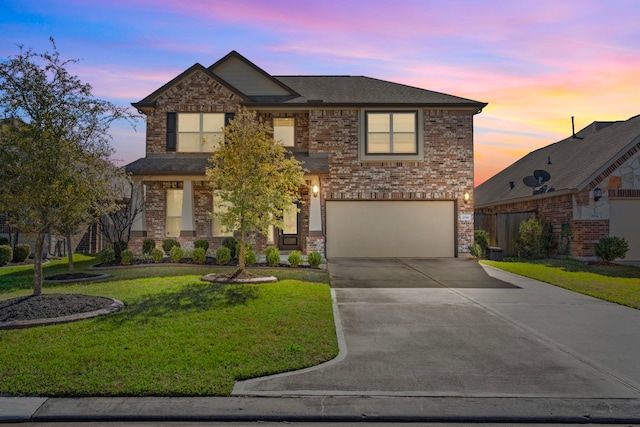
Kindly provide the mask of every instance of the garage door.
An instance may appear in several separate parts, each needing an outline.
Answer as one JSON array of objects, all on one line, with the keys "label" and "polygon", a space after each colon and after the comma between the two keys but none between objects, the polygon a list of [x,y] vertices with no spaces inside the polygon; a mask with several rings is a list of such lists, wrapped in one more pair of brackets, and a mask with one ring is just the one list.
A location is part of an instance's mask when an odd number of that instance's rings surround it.
[{"label": "garage door", "polygon": [[623,200],[619,199],[610,201],[610,235],[625,238],[629,245],[629,250],[626,256],[625,260],[640,260],[640,227],[638,227],[638,218],[640,218],[640,200],[635,199],[629,200]]},{"label": "garage door", "polygon": [[327,257],[455,257],[455,214],[453,201],[328,201],[326,205]]}]

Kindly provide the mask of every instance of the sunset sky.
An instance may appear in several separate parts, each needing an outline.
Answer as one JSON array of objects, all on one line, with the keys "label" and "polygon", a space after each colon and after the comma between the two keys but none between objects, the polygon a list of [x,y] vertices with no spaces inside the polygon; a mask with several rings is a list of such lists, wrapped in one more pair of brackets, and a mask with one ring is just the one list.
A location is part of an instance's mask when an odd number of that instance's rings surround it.
[{"label": "sunset sky", "polygon": [[[527,1],[499,0],[325,0],[319,1],[289,0],[0,0],[0,59],[18,54],[20,44],[40,52],[50,48],[48,37],[54,37],[62,57],[82,60],[69,70],[94,87],[94,95],[124,105],[138,101],[198,61],[207,67],[234,49],[272,75],[364,75],[490,103],[475,119],[475,180],[477,185],[529,152],[564,138],[571,134],[571,116],[575,116],[576,131],[595,120],[625,120],[640,113],[640,0],[547,0]],[[123,123],[112,128],[113,143],[120,165],[144,156],[144,121],[139,121],[136,132]]]}]

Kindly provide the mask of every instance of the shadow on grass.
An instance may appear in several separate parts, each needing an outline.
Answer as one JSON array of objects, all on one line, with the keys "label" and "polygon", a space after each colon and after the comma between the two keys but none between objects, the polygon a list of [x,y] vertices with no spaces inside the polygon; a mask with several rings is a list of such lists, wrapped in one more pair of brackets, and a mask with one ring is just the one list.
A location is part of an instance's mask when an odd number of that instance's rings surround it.
[{"label": "shadow on grass", "polygon": [[180,312],[209,310],[219,308],[231,307],[245,304],[251,300],[257,299],[258,294],[256,285],[238,284],[203,284],[190,284],[175,292],[165,292],[144,296],[133,302],[125,305],[124,309],[108,319],[118,324],[134,321],[143,323],[157,317],[174,316]]},{"label": "shadow on grass", "polygon": [[[33,289],[34,270],[33,266],[19,266],[0,269],[0,292],[10,292],[22,289]],[[55,260],[43,265],[43,278],[55,275],[69,272],[68,263],[64,260]],[[84,272],[88,267],[96,262],[94,257],[81,260],[74,262],[75,272]],[[59,284],[51,283],[44,283],[43,288],[59,286]]]}]

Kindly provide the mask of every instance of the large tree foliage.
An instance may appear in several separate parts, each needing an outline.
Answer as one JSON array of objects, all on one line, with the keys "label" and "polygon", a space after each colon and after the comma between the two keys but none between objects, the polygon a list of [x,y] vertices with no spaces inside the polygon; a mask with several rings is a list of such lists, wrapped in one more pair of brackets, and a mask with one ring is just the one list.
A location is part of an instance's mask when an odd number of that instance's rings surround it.
[{"label": "large tree foliage", "polygon": [[57,226],[63,226],[66,221],[72,222],[79,218],[73,212],[86,212],[96,205],[96,201],[111,199],[107,164],[112,151],[108,129],[113,120],[122,118],[131,119],[135,117],[126,109],[93,97],[91,86],[68,72],[67,67],[78,61],[61,59],[52,38],[52,52],[38,53],[20,46],[20,53],[0,63],[0,113],[4,119],[0,140],[0,210],[12,213],[12,221],[21,231],[36,234],[34,281],[34,295],[40,294],[42,285],[42,258],[45,236]]},{"label": "large tree foliage", "polygon": [[228,230],[237,231],[240,245],[238,274],[245,270],[245,243],[248,233],[255,232],[266,234],[270,225],[282,228],[283,211],[297,201],[300,188],[304,183],[304,174],[300,163],[291,156],[287,156],[285,148],[273,139],[271,127],[256,118],[255,114],[242,107],[224,130],[224,141],[214,153],[210,160],[211,167],[207,169],[207,176],[216,195],[226,207],[226,211],[213,213],[216,220]]}]

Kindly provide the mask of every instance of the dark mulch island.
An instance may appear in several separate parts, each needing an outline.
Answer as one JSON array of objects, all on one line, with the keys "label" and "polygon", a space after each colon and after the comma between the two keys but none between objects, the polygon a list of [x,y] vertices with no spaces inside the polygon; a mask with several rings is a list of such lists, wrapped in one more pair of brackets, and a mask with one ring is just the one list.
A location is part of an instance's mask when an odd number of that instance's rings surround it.
[{"label": "dark mulch island", "polygon": [[103,297],[78,294],[44,294],[36,296],[33,295],[5,300],[0,301],[0,322],[4,322],[24,320],[46,319],[94,311],[108,307],[114,302],[111,299]]}]

